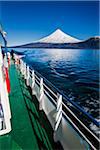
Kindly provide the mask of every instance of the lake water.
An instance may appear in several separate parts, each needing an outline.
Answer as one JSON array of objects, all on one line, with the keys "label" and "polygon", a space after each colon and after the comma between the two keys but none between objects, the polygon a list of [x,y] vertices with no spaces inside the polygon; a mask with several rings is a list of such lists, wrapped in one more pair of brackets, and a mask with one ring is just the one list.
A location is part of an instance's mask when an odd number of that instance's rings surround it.
[{"label": "lake water", "polygon": [[[100,50],[96,50],[68,49],[23,49],[25,50],[24,55],[25,53],[25,61],[33,67],[40,73],[44,76],[57,87],[72,100],[74,101],[81,106],[84,110],[90,114],[95,118],[99,120],[99,93],[99,56]],[[22,49],[18,49],[18,51],[23,51]]]}]

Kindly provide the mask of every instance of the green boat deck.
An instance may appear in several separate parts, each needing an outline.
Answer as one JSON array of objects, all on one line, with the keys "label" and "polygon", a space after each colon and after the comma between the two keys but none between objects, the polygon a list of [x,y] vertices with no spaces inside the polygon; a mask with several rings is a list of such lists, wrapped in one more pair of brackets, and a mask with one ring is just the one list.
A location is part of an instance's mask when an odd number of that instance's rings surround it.
[{"label": "green boat deck", "polygon": [[54,143],[53,138],[53,131],[43,111],[39,111],[39,105],[37,100],[35,96],[32,96],[31,91],[26,85],[24,80],[20,74],[17,70],[14,64],[12,64],[9,70],[10,80],[11,88],[11,92],[9,96],[10,102],[11,112],[12,116],[11,121],[12,131],[8,134],[4,135],[0,137],[0,150],[21,150],[19,149],[28,150],[40,150],[38,149],[44,150],[48,150],[57,149],[57,145]]}]

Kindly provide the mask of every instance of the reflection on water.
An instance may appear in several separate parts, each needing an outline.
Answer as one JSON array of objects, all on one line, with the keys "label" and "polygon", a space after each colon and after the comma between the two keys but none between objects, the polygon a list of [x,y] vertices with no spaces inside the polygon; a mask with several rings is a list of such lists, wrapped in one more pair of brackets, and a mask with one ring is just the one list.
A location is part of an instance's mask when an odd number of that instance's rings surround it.
[{"label": "reflection on water", "polygon": [[100,119],[99,116],[99,55],[100,51],[98,50],[85,50],[77,49],[79,50],[71,49],[32,49],[34,50],[29,50],[25,51],[26,56],[25,59],[27,62],[55,85],[72,100],[76,102],[84,108],[86,112],[90,113],[94,118]]}]

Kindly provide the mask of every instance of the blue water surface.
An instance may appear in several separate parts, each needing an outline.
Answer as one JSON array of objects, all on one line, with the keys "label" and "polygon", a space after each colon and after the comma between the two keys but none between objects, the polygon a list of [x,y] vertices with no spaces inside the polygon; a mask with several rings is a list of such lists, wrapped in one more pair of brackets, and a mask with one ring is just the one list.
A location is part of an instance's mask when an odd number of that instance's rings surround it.
[{"label": "blue water surface", "polygon": [[57,87],[72,100],[74,101],[81,106],[84,110],[90,114],[98,120],[100,119],[99,116],[99,67],[99,57],[100,51],[98,50],[91,50],[85,49],[87,50],[79,49],[16,49],[16,51],[23,51],[25,55],[25,61],[32,67],[44,76]]}]

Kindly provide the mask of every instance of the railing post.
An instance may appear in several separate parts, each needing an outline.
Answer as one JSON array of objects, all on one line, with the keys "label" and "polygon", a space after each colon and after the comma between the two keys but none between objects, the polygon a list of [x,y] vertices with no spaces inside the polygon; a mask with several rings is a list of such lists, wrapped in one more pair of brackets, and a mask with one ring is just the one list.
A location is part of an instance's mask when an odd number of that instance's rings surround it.
[{"label": "railing post", "polygon": [[24,75],[24,63],[22,59],[22,75]]},{"label": "railing post", "polygon": [[16,61],[16,57],[14,52],[13,57],[14,55],[14,61]]},{"label": "railing post", "polygon": [[17,61],[16,64],[18,70],[19,68],[19,56],[17,56]]},{"label": "railing post", "polygon": [[22,60],[20,60],[20,71],[22,74]]},{"label": "railing post", "polygon": [[40,81],[40,94],[39,105],[39,109],[42,110],[43,108],[43,101],[44,93],[43,82],[43,78],[41,78]]},{"label": "railing post", "polygon": [[59,127],[61,123],[62,117],[62,95],[59,95],[57,102],[56,112],[57,110],[55,122],[54,133],[54,140],[57,141],[57,134],[56,134]]},{"label": "railing post", "polygon": [[26,79],[26,63],[24,61],[23,68],[24,79]]},{"label": "railing post", "polygon": [[11,57],[9,52],[7,52],[8,62],[8,66],[10,66],[11,62]]},{"label": "railing post", "polygon": [[25,79],[27,79],[27,66],[25,62]]},{"label": "railing post", "polygon": [[21,59],[21,75],[23,71],[23,61]]},{"label": "railing post", "polygon": [[14,56],[15,64],[17,64],[17,56],[14,52]]},{"label": "railing post", "polygon": [[28,87],[29,85],[29,79],[30,75],[29,70],[29,66],[27,66],[27,76],[26,83]]},{"label": "railing post", "polygon": [[35,81],[35,77],[34,70],[32,70],[32,95],[34,95],[34,91]]},{"label": "railing post", "polygon": [[21,62],[21,72],[24,77],[25,70],[24,63],[22,59]]}]

